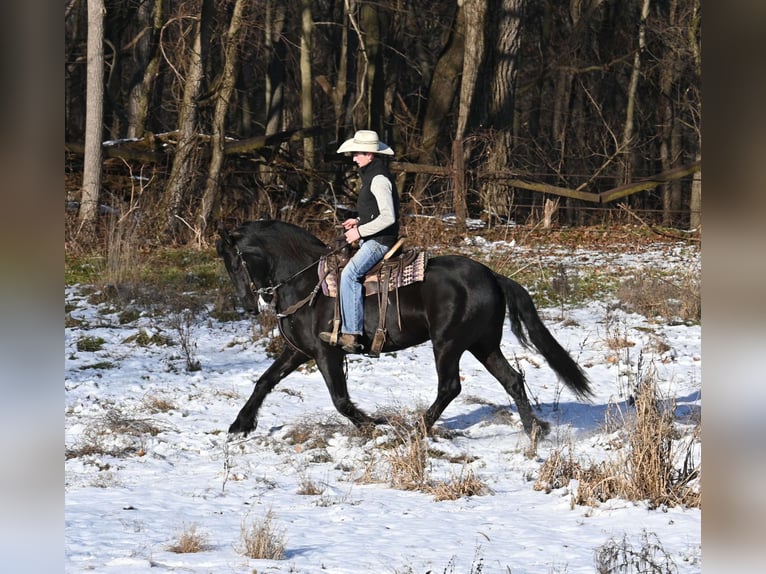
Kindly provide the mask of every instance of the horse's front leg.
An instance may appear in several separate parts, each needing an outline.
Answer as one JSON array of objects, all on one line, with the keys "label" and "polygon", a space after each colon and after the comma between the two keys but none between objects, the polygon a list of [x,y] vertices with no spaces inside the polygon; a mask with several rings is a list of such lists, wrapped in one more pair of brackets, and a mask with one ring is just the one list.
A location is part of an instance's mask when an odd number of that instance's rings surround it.
[{"label": "horse's front leg", "polygon": [[350,420],[357,428],[361,428],[386,422],[382,419],[374,419],[362,411],[351,401],[348,391],[346,378],[343,367],[343,353],[337,348],[328,348],[316,357],[317,365],[324,378],[330,394],[333,404],[338,412]]},{"label": "horse's front leg", "polygon": [[250,397],[239,413],[229,429],[229,433],[242,433],[246,436],[257,427],[257,414],[265,398],[280,381],[301,365],[308,361],[310,357],[286,345],[284,349],[274,362],[259,378],[256,382],[255,387]]}]

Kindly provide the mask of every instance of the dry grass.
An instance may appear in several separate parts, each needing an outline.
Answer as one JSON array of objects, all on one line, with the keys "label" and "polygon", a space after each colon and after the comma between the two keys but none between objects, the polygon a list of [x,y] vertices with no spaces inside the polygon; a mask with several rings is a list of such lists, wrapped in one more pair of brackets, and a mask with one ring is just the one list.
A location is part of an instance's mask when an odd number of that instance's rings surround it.
[{"label": "dry grass", "polygon": [[118,288],[131,285],[139,284],[139,243],[135,241],[136,221],[129,213],[110,216],[107,226],[106,247],[106,261],[105,272],[102,277],[103,284],[114,286]]},{"label": "dry grass", "polygon": [[184,529],[179,535],[177,540],[168,547],[169,552],[180,553],[195,553],[203,551],[207,547],[208,539],[207,535],[198,531],[196,525],[192,524]]},{"label": "dry grass", "polygon": [[136,417],[113,408],[109,408],[102,416],[92,422],[82,433],[82,438],[78,444],[66,450],[65,455],[66,459],[94,455],[108,455],[116,457],[141,456],[145,454],[145,442],[147,436],[155,436],[166,429],[150,419]]},{"label": "dry grass", "polygon": [[298,495],[315,496],[323,494],[325,489],[319,485],[309,476],[307,471],[304,469],[303,471],[299,472],[300,480],[299,488],[297,492]]},{"label": "dry grass", "polygon": [[656,274],[642,274],[627,279],[622,282],[617,291],[617,296],[624,307],[631,311],[636,312],[650,318],[659,316],[669,321],[679,321],[696,323],[701,320],[701,281],[699,273],[693,269],[678,277],[669,278]]},{"label": "dry grass", "polygon": [[175,409],[176,407],[172,402],[165,398],[155,395],[147,395],[143,401],[144,407],[151,413],[156,413],[167,412]]},{"label": "dry grass", "polygon": [[295,447],[296,452],[300,452],[308,450],[325,448],[329,445],[327,437],[338,431],[339,426],[328,423],[314,422],[306,420],[291,426],[286,432],[285,439],[287,442]]},{"label": "dry grass", "polygon": [[612,498],[621,498],[634,501],[645,500],[654,508],[661,505],[695,507],[701,506],[701,492],[695,483],[700,473],[699,465],[695,461],[695,445],[699,440],[699,426],[683,441],[673,421],[673,405],[666,406],[658,396],[656,386],[651,378],[645,378],[639,386],[635,395],[635,410],[632,418],[624,422],[624,445],[616,459],[586,466],[575,458],[571,444],[565,451],[555,449],[542,465],[534,489],[548,492],[574,484],[572,504],[594,505]]},{"label": "dry grass", "polygon": [[390,483],[392,487],[403,490],[422,490],[428,477],[429,470],[428,447],[427,434],[422,423],[413,429],[409,429],[405,426],[395,426],[397,446],[385,453],[384,457],[390,468]]},{"label": "dry grass", "polygon": [[689,488],[689,482],[698,475],[698,469],[695,464],[690,464],[691,444],[687,444],[683,468],[677,469],[678,432],[673,422],[673,404],[664,407],[653,380],[649,378],[643,380],[635,395],[635,416],[628,426],[628,437],[629,449],[624,462],[626,474],[629,478],[625,486],[625,497],[632,500],[647,499],[654,505],[666,504],[672,505],[700,506],[700,497],[698,491]]},{"label": "dry grass", "polygon": [[534,423],[530,437],[530,442],[524,453],[527,458],[531,460],[537,457],[537,452],[541,433],[541,429],[537,423]]},{"label": "dry grass", "polygon": [[465,497],[487,495],[492,493],[491,489],[469,468],[464,467],[457,476],[453,476],[450,480],[441,482],[431,482],[423,491],[433,495],[436,501],[455,500]]},{"label": "dry grass", "polygon": [[607,543],[596,549],[595,558],[597,574],[630,574],[643,572],[661,574],[673,574],[679,572],[672,557],[664,548],[655,534],[643,531],[640,546],[636,548],[630,542],[625,535],[621,540],[610,539]]},{"label": "dry grass", "polygon": [[285,558],[285,542],[284,533],[273,525],[273,513],[269,510],[263,519],[250,522],[244,521],[241,527],[239,552],[248,558],[256,559],[281,560]]},{"label": "dry grass", "polygon": [[462,470],[447,480],[433,480],[431,473],[431,457],[444,458],[444,454],[429,447],[428,435],[419,416],[418,423],[414,425],[401,418],[389,422],[393,429],[388,441],[377,442],[376,451],[369,456],[363,471],[355,482],[367,484],[377,482],[386,482],[393,488],[410,491],[418,491],[432,495],[436,501],[453,500],[463,497],[490,494],[491,490],[474,473],[465,462],[476,460],[466,455],[452,458],[463,463]]},{"label": "dry grass", "polygon": [[572,488],[572,504],[587,505],[595,506],[599,503],[619,496],[619,480],[611,474],[609,467],[605,464],[592,464],[588,467],[584,467],[575,457],[570,446],[565,453],[559,450],[554,450],[541,467],[538,478],[533,486],[534,490],[542,490],[548,493],[559,488],[568,487]]}]

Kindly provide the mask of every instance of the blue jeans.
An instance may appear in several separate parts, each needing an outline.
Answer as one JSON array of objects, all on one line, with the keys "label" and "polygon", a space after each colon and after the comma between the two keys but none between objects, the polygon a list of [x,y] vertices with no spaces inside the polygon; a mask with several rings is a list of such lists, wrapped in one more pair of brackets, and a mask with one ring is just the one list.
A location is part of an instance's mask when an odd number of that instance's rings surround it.
[{"label": "blue jeans", "polygon": [[360,248],[351,258],[341,272],[340,291],[340,298],[342,321],[342,333],[359,335],[363,333],[364,321],[363,284],[365,273],[381,260],[389,248],[373,239],[365,239],[360,241]]}]

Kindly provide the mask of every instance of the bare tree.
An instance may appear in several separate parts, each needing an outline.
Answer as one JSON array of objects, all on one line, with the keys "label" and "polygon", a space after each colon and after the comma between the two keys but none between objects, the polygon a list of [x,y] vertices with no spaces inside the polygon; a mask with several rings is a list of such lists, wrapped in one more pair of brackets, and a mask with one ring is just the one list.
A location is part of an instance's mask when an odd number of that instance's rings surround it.
[{"label": "bare tree", "polygon": [[[692,5],[690,20],[690,24],[688,28],[689,45],[692,56],[694,79],[693,85],[697,86],[696,93],[699,89],[697,81],[701,78],[702,70],[700,38],[697,33],[700,23],[701,16],[700,12],[701,8],[700,0],[695,0]],[[690,203],[690,229],[702,228],[702,174],[701,170],[694,175],[691,192]],[[696,125],[697,145],[696,160],[701,162],[702,136],[702,130],[701,125]],[[698,119],[701,123],[701,102],[698,107],[690,106],[694,114],[698,115]]]},{"label": "bare tree", "polygon": [[457,124],[452,157],[458,171],[455,183],[453,201],[458,229],[464,229],[467,212],[466,198],[461,166],[463,165],[464,155],[463,139],[469,124],[469,118],[476,89],[476,84],[484,52],[484,36],[483,32],[487,7],[487,0],[464,0],[465,18],[465,43],[463,68]]},{"label": "bare tree", "polygon": [[[522,0],[499,0],[500,8],[493,20],[492,36],[488,41],[488,62],[491,73],[490,88],[487,92],[487,116],[483,123],[492,127],[487,155],[486,168],[493,171],[503,170],[508,164],[511,154],[515,113],[515,95],[521,16]],[[506,215],[506,205],[507,187],[499,182],[489,182],[486,186],[484,197],[484,208],[488,215],[490,222],[493,215]]]},{"label": "bare tree", "polygon": [[[463,3],[459,3],[458,7],[455,13],[448,41],[435,65],[428,93],[426,109],[422,123],[422,138],[418,158],[419,163],[425,164],[433,162],[435,153],[440,135],[445,132],[444,119],[449,113],[459,87],[463,65],[465,46],[465,20]],[[421,202],[424,194],[428,176],[424,174],[418,174],[415,180],[415,184],[412,193],[414,208]]]},{"label": "bare tree", "polygon": [[179,225],[180,208],[184,197],[194,179],[196,152],[198,144],[198,101],[201,90],[203,74],[202,49],[202,16],[188,18],[193,22],[190,31],[192,38],[192,44],[186,55],[186,75],[183,96],[178,118],[178,140],[165,193],[163,214],[165,218],[164,235],[174,235]]},{"label": "bare tree", "polygon": [[[93,144],[109,137],[130,140],[101,149],[101,155],[152,165],[156,175],[141,204],[147,211],[141,231],[158,237],[180,231],[180,225],[195,226],[195,234],[210,233],[209,220],[218,212],[245,217],[265,200],[273,214],[295,198],[292,192],[323,178],[342,188],[348,172],[318,153],[321,142],[363,127],[385,131],[396,142],[400,188],[420,213],[454,211],[462,218],[469,209],[522,219],[542,206],[546,185],[573,190],[586,196],[565,195],[568,223],[583,223],[605,212],[587,209],[589,197],[617,186],[686,167],[701,155],[701,0],[654,2],[650,0],[540,2],[520,0],[412,0],[408,2],[374,2],[355,0],[240,2],[236,0],[112,0],[103,19],[103,87],[87,77],[87,12],[95,2],[67,1],[65,10],[66,140],[69,193],[82,197],[81,221],[93,221],[97,208],[100,167]],[[701,201],[701,183],[685,176],[653,192],[630,196],[633,207],[662,213],[663,223],[677,225],[680,212],[694,228]],[[232,15],[237,4],[249,15],[240,32],[240,50],[230,59]],[[81,173],[87,115],[95,113],[98,89],[103,88],[101,121],[89,120],[88,167]],[[112,202],[128,196],[115,186]],[[480,204],[464,193],[478,192]]]},{"label": "bare tree", "polygon": [[104,82],[103,78],[104,62],[103,46],[104,28],[104,0],[87,0],[88,29],[87,40],[87,88],[86,121],[83,178],[79,216],[79,232],[88,239],[94,235],[98,208],[102,169],[102,133]]},{"label": "bare tree", "polygon": [[[310,128],[313,124],[314,119],[313,102],[313,75],[311,67],[311,55],[313,36],[313,19],[311,10],[312,0],[301,0],[301,46],[300,55],[301,83],[301,115],[303,128]],[[313,179],[311,178],[314,168],[314,139],[310,136],[303,139],[304,155],[303,162],[308,178],[308,187],[307,192],[309,196],[313,196]]]},{"label": "bare tree", "polygon": [[[690,204],[690,223],[689,227],[692,231],[700,228],[702,224],[702,171],[700,170],[693,175]],[[701,161],[701,155],[699,152],[696,157],[697,161]]]},{"label": "bare tree", "polygon": [[284,108],[285,72],[285,64],[284,60],[286,49],[285,41],[283,37],[287,7],[284,2],[277,0],[267,0],[266,5],[264,40],[267,55],[269,59],[268,72],[264,77],[265,99],[265,105],[267,113],[265,133],[269,135],[274,134],[282,129],[282,120]]},{"label": "bare tree", "polygon": [[216,98],[211,141],[211,157],[198,218],[200,227],[203,232],[209,223],[215,207],[217,206],[220,193],[220,186],[221,172],[224,161],[224,151],[226,118],[232,93],[235,85],[245,0],[235,0],[231,18],[225,41],[223,68]]},{"label": "bare tree", "polygon": [[427,105],[422,125],[422,137],[420,154],[418,159],[422,163],[430,163],[433,159],[433,155],[445,117],[449,112],[460,83],[460,77],[462,72],[465,47],[465,21],[463,4],[461,3],[456,11],[448,42],[437,61],[435,65],[428,93]]},{"label": "bare tree", "polygon": [[141,26],[135,41],[134,54],[134,60],[138,67],[134,74],[134,83],[129,92],[127,111],[127,138],[137,138],[143,136],[148,115],[150,98],[159,69],[160,57],[158,41],[163,22],[163,0],[148,0],[139,4],[137,14]]},{"label": "bare tree", "polygon": [[642,0],[642,6],[638,34],[638,48],[635,52],[630,81],[628,88],[627,101],[622,139],[620,148],[623,157],[616,184],[621,185],[629,182],[632,176],[632,162],[631,157],[634,150],[633,136],[634,132],[634,117],[637,104],[637,97],[638,84],[641,74],[641,56],[646,47],[646,22],[649,12],[650,0]]}]

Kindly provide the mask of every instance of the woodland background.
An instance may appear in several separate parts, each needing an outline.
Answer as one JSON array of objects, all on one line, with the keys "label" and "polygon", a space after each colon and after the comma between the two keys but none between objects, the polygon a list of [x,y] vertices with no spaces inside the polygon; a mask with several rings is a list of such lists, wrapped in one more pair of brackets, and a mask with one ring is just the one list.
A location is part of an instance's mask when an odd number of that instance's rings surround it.
[{"label": "woodland background", "polygon": [[206,244],[220,221],[228,225],[263,216],[277,217],[306,226],[330,226],[344,216],[344,206],[354,205],[354,166],[334,150],[357,129],[375,129],[397,153],[393,165],[406,215],[453,216],[458,229],[475,217],[490,227],[507,224],[590,225],[629,215],[659,226],[701,230],[701,0],[379,0],[333,0],[281,2],[273,0],[68,0],[65,6],[65,164],[68,246],[86,246],[105,238],[116,223],[133,238],[149,244],[174,242]]}]

